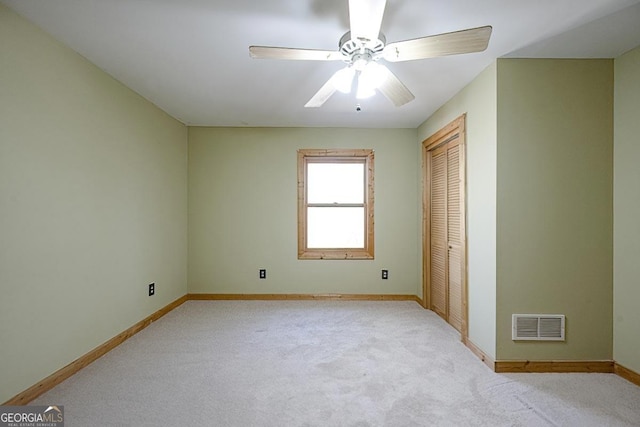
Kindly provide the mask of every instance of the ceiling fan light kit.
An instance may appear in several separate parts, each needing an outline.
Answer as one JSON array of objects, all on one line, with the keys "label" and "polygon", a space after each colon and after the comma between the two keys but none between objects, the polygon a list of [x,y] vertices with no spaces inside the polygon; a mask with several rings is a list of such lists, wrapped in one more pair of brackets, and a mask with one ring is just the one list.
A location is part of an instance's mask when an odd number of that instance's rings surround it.
[{"label": "ceiling fan light kit", "polygon": [[369,98],[375,95],[375,88],[369,84],[363,79],[361,74],[358,78],[358,88],[356,94],[356,99],[364,99]]},{"label": "ceiling fan light kit", "polygon": [[367,98],[375,95],[375,90],[379,88],[384,82],[386,78],[383,68],[383,66],[375,62],[368,62],[358,74],[358,89],[356,94],[356,98],[361,99]]},{"label": "ceiling fan light kit", "polygon": [[351,67],[347,67],[337,71],[332,77],[331,81],[335,89],[341,92],[346,94],[351,92],[352,85],[355,74],[355,69]]},{"label": "ceiling fan light kit", "polygon": [[486,26],[386,44],[386,38],[380,31],[386,0],[349,0],[350,31],[341,36],[338,51],[262,46],[249,46],[250,56],[257,59],[313,60],[326,61],[340,60],[346,63],[346,67],[337,71],[304,106],[313,108],[320,107],[337,91],[350,94],[355,76],[357,78],[356,99],[362,99],[374,96],[377,89],[398,108],[416,98],[405,85],[384,65],[378,62],[382,59],[391,62],[397,62],[484,51],[487,47],[492,30],[492,26]]}]

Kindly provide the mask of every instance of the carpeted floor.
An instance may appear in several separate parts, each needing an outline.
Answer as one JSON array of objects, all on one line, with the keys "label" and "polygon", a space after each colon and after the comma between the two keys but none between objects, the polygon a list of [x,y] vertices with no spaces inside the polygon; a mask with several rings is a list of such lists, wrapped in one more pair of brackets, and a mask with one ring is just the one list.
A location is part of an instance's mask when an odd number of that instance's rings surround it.
[{"label": "carpeted floor", "polygon": [[457,332],[431,312],[411,302],[284,301],[189,301],[30,404],[65,406],[65,426],[481,426],[640,426],[640,388],[612,374],[494,374],[461,344]]}]

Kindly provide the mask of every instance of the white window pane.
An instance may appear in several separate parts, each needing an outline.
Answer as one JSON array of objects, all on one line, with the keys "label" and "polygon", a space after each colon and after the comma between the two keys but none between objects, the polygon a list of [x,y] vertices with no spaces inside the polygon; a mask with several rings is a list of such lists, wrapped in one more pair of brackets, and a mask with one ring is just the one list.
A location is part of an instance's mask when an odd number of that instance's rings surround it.
[{"label": "white window pane", "polygon": [[364,163],[309,163],[307,167],[307,199],[308,203],[364,203],[365,182]]},{"label": "white window pane", "polygon": [[364,248],[364,224],[365,216],[363,207],[312,207],[307,209],[307,248]]}]

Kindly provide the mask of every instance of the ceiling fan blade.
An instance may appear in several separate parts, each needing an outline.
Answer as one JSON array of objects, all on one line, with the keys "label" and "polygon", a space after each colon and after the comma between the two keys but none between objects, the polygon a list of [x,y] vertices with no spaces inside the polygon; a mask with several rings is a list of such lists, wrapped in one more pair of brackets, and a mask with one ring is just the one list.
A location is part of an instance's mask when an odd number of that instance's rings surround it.
[{"label": "ceiling fan blade", "polygon": [[377,40],[379,35],[385,7],[387,0],[349,0],[349,11],[351,38],[354,40],[358,39],[365,40]]},{"label": "ceiling fan blade", "polygon": [[283,47],[257,46],[249,46],[250,57],[258,59],[271,59],[294,60],[310,60],[323,61],[342,60],[343,58],[342,54],[338,51],[334,51],[310,49],[287,48]]},{"label": "ceiling fan blade", "polygon": [[385,66],[381,66],[381,70],[384,69],[385,78],[384,79],[377,89],[397,107],[401,106],[415,99],[415,97],[405,85]]},{"label": "ceiling fan blade", "polygon": [[429,58],[435,57],[484,51],[487,47],[492,30],[492,26],[485,26],[476,28],[447,33],[409,40],[391,43],[385,46],[383,53],[385,59],[391,62],[395,62]]},{"label": "ceiling fan blade", "polygon": [[318,90],[318,91],[305,105],[306,108],[314,108],[321,107],[337,90],[333,82],[335,74]]}]

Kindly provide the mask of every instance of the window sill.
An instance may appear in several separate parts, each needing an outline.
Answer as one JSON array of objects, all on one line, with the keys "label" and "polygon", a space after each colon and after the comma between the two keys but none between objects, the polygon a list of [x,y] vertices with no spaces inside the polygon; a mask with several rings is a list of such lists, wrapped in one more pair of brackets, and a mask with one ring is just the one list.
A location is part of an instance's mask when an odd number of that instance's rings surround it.
[{"label": "window sill", "polygon": [[305,260],[374,260],[374,255],[365,250],[309,250],[298,253],[298,259]]}]

